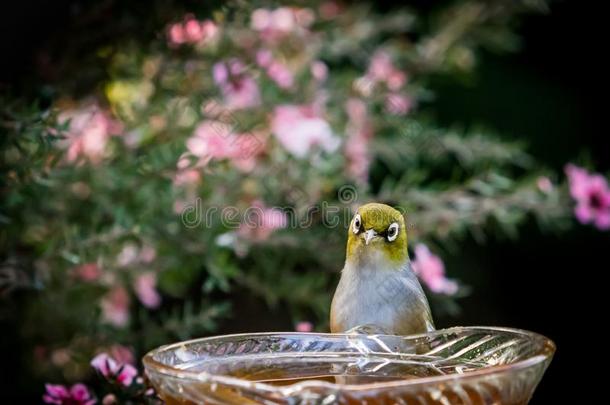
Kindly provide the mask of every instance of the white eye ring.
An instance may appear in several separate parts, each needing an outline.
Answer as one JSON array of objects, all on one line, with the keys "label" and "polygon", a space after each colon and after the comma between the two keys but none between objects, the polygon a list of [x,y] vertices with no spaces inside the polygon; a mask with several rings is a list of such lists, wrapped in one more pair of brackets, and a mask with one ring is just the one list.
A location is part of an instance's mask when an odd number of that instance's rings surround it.
[{"label": "white eye ring", "polygon": [[394,241],[397,237],[399,232],[399,224],[395,222],[388,227],[387,232],[387,238],[389,242],[390,242]]},{"label": "white eye ring", "polygon": [[359,232],[362,224],[361,222],[361,218],[360,214],[356,214],[353,221],[353,231],[356,235]]}]

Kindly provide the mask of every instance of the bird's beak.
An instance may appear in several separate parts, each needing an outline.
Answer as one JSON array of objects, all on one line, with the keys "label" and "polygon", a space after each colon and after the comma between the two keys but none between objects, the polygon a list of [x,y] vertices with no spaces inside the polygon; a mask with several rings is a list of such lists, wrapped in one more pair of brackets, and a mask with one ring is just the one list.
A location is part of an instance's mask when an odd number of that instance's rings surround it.
[{"label": "bird's beak", "polygon": [[366,246],[367,245],[368,245],[373,238],[377,235],[377,233],[374,229],[370,229],[366,231],[365,230],[364,237]]}]

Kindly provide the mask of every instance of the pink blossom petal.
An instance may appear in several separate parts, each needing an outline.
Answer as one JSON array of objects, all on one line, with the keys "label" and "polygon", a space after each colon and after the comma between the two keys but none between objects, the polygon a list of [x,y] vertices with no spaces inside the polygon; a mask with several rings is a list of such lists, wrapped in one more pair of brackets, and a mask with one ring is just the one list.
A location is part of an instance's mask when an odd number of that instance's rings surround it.
[{"label": "pink blossom petal", "polygon": [[105,153],[107,144],[110,137],[119,133],[123,130],[123,126],[111,117],[110,114],[103,110],[96,104],[92,104],[76,110],[62,112],[59,117],[59,122],[67,122],[69,119],[69,126],[66,140],[62,143],[66,145],[67,149],[66,158],[68,162],[75,162],[84,157],[93,163],[99,163],[102,159]]},{"label": "pink blossom petal", "polygon": [[271,12],[271,24],[274,29],[281,31],[287,32],[293,30],[296,24],[295,16],[289,8],[285,7],[281,7]]},{"label": "pink blossom petal", "polygon": [[251,18],[251,26],[254,30],[261,31],[267,29],[271,24],[271,14],[268,10],[264,9],[257,9],[252,12]]},{"label": "pink blossom petal", "polygon": [[386,52],[382,51],[377,51],[373,56],[370,63],[369,69],[369,73],[374,80],[381,81],[385,80],[395,69],[390,57]]},{"label": "pink blossom petal", "polygon": [[267,73],[269,76],[279,87],[284,89],[292,87],[294,83],[293,73],[285,66],[277,61],[273,61],[267,68]]},{"label": "pink blossom petal", "polygon": [[446,278],[444,264],[440,258],[432,253],[428,248],[428,247],[422,244],[418,244],[415,248],[415,253],[416,257],[412,264],[412,268],[415,273],[432,292],[441,294],[452,295],[456,293],[458,289],[458,284],[454,281]]},{"label": "pink blossom petal", "polygon": [[302,8],[296,10],[294,14],[297,24],[302,27],[307,28],[313,24],[315,20],[315,14],[312,9],[306,8]]},{"label": "pink blossom petal", "polygon": [[398,70],[393,70],[389,75],[386,80],[387,85],[389,89],[393,91],[397,91],[401,89],[405,84],[407,80],[407,77],[405,73]]},{"label": "pink blossom petal", "polygon": [[236,109],[246,109],[259,106],[261,102],[259,89],[256,81],[252,77],[245,75],[221,87],[225,103],[229,108]]},{"label": "pink blossom petal", "polygon": [[271,51],[267,49],[262,49],[257,52],[256,57],[257,64],[261,67],[265,68],[269,66],[273,60],[273,55]]},{"label": "pink blossom petal", "polygon": [[92,367],[105,377],[107,377],[116,371],[117,367],[117,363],[109,356],[105,353],[100,353],[92,359],[91,363],[90,363]]},{"label": "pink blossom petal", "polygon": [[118,327],[122,327],[126,326],[129,320],[129,296],[126,290],[120,286],[115,286],[103,298],[101,302],[102,314],[104,321]]},{"label": "pink blossom petal", "polygon": [[445,280],[445,281],[442,287],[442,293],[448,295],[453,295],[457,293],[458,289],[458,285],[455,281],[451,280]]},{"label": "pink blossom petal", "polygon": [[587,198],[587,185],[589,180],[589,176],[588,172],[584,169],[580,167],[570,164],[565,166],[565,171],[568,177],[570,188],[570,192],[573,198],[578,199],[583,199]]},{"label": "pink blossom petal", "polygon": [[195,43],[201,41],[204,37],[204,32],[201,25],[197,20],[193,19],[189,19],[184,25],[184,31],[189,42]]},{"label": "pink blossom petal", "polygon": [[80,383],[73,385],[70,390],[71,398],[77,401],[86,401],[90,400],[90,394],[87,388],[84,384]]},{"label": "pink blossom petal", "polygon": [[409,97],[401,94],[393,93],[387,94],[385,106],[387,111],[392,114],[397,115],[404,115],[408,113],[411,109],[413,105],[412,99]]},{"label": "pink blossom petal", "polygon": [[311,73],[315,80],[319,82],[321,82],[325,81],[328,75],[328,69],[327,65],[323,62],[318,60],[319,61],[314,61],[311,66]]},{"label": "pink blossom petal", "polygon": [[240,226],[238,233],[241,237],[248,239],[255,242],[259,242],[267,240],[275,230],[287,227],[288,220],[286,214],[281,210],[273,208],[268,208],[258,201],[255,201],[245,214],[245,221]]},{"label": "pink blossom petal", "polygon": [[219,29],[217,24],[210,20],[206,20],[202,22],[202,29],[204,33],[205,38],[207,39],[211,39],[216,36],[217,32],[218,33]]},{"label": "pink blossom petal", "polygon": [[103,399],[102,401],[102,405],[113,405],[118,403],[117,400],[116,396],[113,394],[106,394]]},{"label": "pink blossom petal", "polygon": [[299,332],[312,332],[313,330],[313,325],[311,322],[303,321],[296,324],[295,330]]},{"label": "pink blossom petal", "polygon": [[62,405],[62,400],[59,399],[47,394],[44,394],[43,396],[43,400],[45,403],[52,404]]},{"label": "pink blossom petal", "polygon": [[550,193],[553,189],[553,185],[551,181],[548,177],[544,176],[542,176],[538,178],[536,183],[539,190],[544,193]]},{"label": "pink blossom petal", "polygon": [[296,157],[302,158],[308,155],[311,150],[317,147],[327,152],[334,152],[338,147],[340,143],[340,139],[334,134],[329,124],[315,113],[309,106],[282,105],[275,108],[272,120],[272,131],[284,148]]},{"label": "pink blossom petal", "polygon": [[112,358],[119,364],[134,364],[135,360],[133,353],[131,349],[125,346],[118,344],[116,344],[111,346],[109,351]]},{"label": "pink blossom petal", "polygon": [[179,45],[185,42],[185,34],[182,25],[178,23],[174,24],[172,24],[169,29],[169,38],[170,44],[175,45]]},{"label": "pink blossom petal", "polygon": [[54,398],[60,399],[67,398],[69,397],[69,393],[67,388],[65,386],[61,385],[49,384],[45,384],[45,388],[48,395]]},{"label": "pink blossom petal", "polygon": [[610,209],[599,212],[596,216],[595,219],[595,224],[598,229],[602,230],[606,230],[610,229]]},{"label": "pink blossom petal", "polygon": [[217,63],[213,65],[212,71],[214,80],[217,85],[225,85],[228,79],[228,71],[227,66],[223,63]]},{"label": "pink blossom petal", "polygon": [[590,222],[593,218],[593,211],[590,206],[585,203],[586,202],[580,202],[576,207],[574,212],[576,217],[580,223],[585,224]]},{"label": "pink blossom petal", "polygon": [[150,272],[139,275],[136,279],[134,289],[138,298],[142,303],[142,304],[148,308],[158,308],[161,303],[161,297],[157,291],[156,288],[157,279],[155,273]]},{"label": "pink blossom petal", "polygon": [[121,367],[119,374],[117,376],[117,381],[123,385],[125,386],[129,386],[132,384],[133,380],[137,375],[138,373],[136,369],[132,366],[128,364],[126,364]]}]

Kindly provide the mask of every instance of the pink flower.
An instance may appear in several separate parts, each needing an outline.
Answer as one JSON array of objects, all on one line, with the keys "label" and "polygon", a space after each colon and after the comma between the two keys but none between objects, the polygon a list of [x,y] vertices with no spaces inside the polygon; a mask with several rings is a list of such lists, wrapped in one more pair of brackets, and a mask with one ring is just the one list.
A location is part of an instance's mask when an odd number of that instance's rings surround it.
[{"label": "pink flower", "polygon": [[287,105],[281,105],[274,109],[271,126],[274,134],[285,149],[296,157],[302,158],[309,154],[311,150],[317,147],[327,152],[334,152],[338,147],[340,143],[340,139],[334,135],[330,126],[324,119],[318,116],[313,107],[309,106]]},{"label": "pink flower", "polygon": [[390,113],[394,115],[404,115],[408,113],[411,109],[413,104],[411,98],[407,96],[396,93],[391,93],[387,95],[385,104],[386,110]]},{"label": "pink flower", "polygon": [[251,16],[251,28],[257,31],[264,31],[278,33],[285,33],[290,31],[296,27],[296,20],[292,11],[286,7],[281,7],[272,11],[265,9],[258,9],[254,10]]},{"label": "pink flower", "polygon": [[138,374],[137,370],[132,366],[128,364],[124,364],[120,369],[120,370],[116,376],[116,381],[125,386],[130,386],[134,378]]},{"label": "pink flower", "polygon": [[553,185],[551,181],[548,177],[544,176],[542,176],[538,178],[536,183],[539,190],[544,193],[546,194],[550,193],[553,189]]},{"label": "pink flower", "polygon": [[65,386],[61,385],[45,384],[46,393],[43,396],[43,401],[48,404],[67,405],[92,405],[96,403],[96,400],[92,398],[91,394],[85,385],[79,383],[74,385],[68,390]]},{"label": "pink flower", "polygon": [[144,263],[150,263],[155,260],[157,253],[155,248],[149,245],[145,245],[141,248],[140,252],[139,257],[140,255],[140,260]]},{"label": "pink flower", "polygon": [[113,405],[118,403],[117,400],[116,396],[113,394],[106,394],[102,400],[102,405]]},{"label": "pink flower", "polygon": [[213,78],[216,84],[220,86],[224,85],[227,83],[229,76],[229,71],[225,63],[215,63],[212,69]]},{"label": "pink flower", "polygon": [[[189,158],[188,153],[183,153],[180,157],[177,163],[177,170],[173,178],[173,183],[175,186],[192,185],[196,185],[201,182],[202,177],[201,172],[197,167],[191,167],[191,161]],[[195,141],[195,147],[197,146]]]},{"label": "pink flower", "polygon": [[584,169],[568,163],[565,169],[569,182],[571,196],[576,200],[575,215],[578,220],[583,224],[589,223],[593,222],[598,229],[603,230],[610,229],[610,189],[605,178],[598,174],[590,174]]},{"label": "pink flower", "polygon": [[59,117],[60,122],[70,121],[69,127],[67,133],[67,153],[66,157],[69,162],[74,162],[80,158],[83,157],[94,163],[99,163],[104,155],[109,138],[113,135],[119,134],[123,129],[121,124],[114,120],[105,112],[100,109],[97,105],[94,104],[77,110],[62,112]]},{"label": "pink flower", "polygon": [[238,231],[240,236],[255,242],[261,242],[267,240],[274,231],[286,227],[288,222],[286,214],[281,210],[273,208],[267,208],[261,201],[255,201],[245,214],[245,218]]},{"label": "pink flower", "polygon": [[105,353],[100,353],[91,360],[91,366],[103,376],[106,377],[110,376],[111,370],[115,370],[117,366],[116,362],[109,356]]},{"label": "pink flower", "polygon": [[307,28],[312,24],[315,19],[314,13],[309,9],[286,7],[280,7],[274,10],[263,9],[261,8],[254,10],[251,16],[251,28],[255,31],[259,32],[261,38],[265,41],[275,41],[281,39],[289,34],[306,32]]},{"label": "pink flower", "polygon": [[135,360],[134,355],[131,349],[125,346],[118,344],[114,344],[109,348],[110,357],[116,360],[117,363],[122,364],[135,364]]},{"label": "pink flower", "polygon": [[177,23],[170,25],[170,26],[168,30],[168,37],[170,44],[175,45],[179,45],[185,42],[185,36],[184,29],[181,23]]},{"label": "pink flower", "polygon": [[118,363],[106,353],[99,353],[90,363],[92,367],[96,370],[104,377],[109,380],[115,380],[120,384],[127,387],[131,385],[138,372],[131,364],[122,364]]},{"label": "pink flower", "polygon": [[195,43],[201,41],[204,37],[204,32],[202,27],[198,21],[193,18],[189,18],[184,24],[184,31],[186,39],[189,42]]},{"label": "pink flower", "polygon": [[201,180],[202,176],[200,171],[195,169],[188,169],[186,170],[179,170],[175,175],[173,179],[173,183],[177,186],[188,185],[193,185],[198,184]]},{"label": "pink flower", "polygon": [[374,80],[379,81],[384,81],[396,70],[393,64],[389,54],[383,51],[376,51],[371,59],[368,71],[368,75],[370,75]]},{"label": "pink flower", "polygon": [[199,21],[195,19],[193,15],[187,14],[182,23],[174,23],[169,26],[167,32],[168,42],[171,47],[175,47],[184,44],[194,44],[207,43],[212,41],[218,32],[218,26],[213,21],[209,20]]},{"label": "pink flower", "polygon": [[296,19],[297,25],[305,28],[309,27],[314,23],[315,19],[315,13],[309,8],[297,8],[293,9],[294,15]]},{"label": "pink flower", "polygon": [[585,199],[587,196],[587,186],[590,176],[586,169],[577,166],[572,164],[567,164],[565,167],[565,172],[567,176],[569,181],[570,193],[574,199]]},{"label": "pink flower", "polygon": [[140,275],[136,278],[134,285],[134,289],[137,296],[144,306],[148,308],[157,308],[161,303],[161,297],[157,291],[156,288],[157,279],[155,274],[151,272],[147,272]]},{"label": "pink flower", "polygon": [[251,28],[258,31],[262,31],[269,28],[271,24],[271,12],[266,9],[257,9],[252,12],[251,19]]},{"label": "pink flower", "polygon": [[267,49],[262,49],[256,52],[256,61],[259,66],[265,68],[269,66],[273,60],[273,55],[271,51]]},{"label": "pink flower", "polygon": [[368,179],[369,170],[371,161],[369,150],[369,142],[366,136],[362,136],[358,133],[350,135],[345,144],[345,153],[347,164],[346,169],[348,175],[352,178],[357,180],[362,183],[365,183]]},{"label": "pink flower", "polygon": [[445,277],[445,269],[442,260],[437,256],[431,253],[427,246],[419,243],[415,248],[415,259],[412,263],[412,269],[427,286],[432,292],[437,293],[451,295],[455,294],[458,290],[458,286],[456,282]]},{"label": "pink flower", "polygon": [[315,80],[319,82],[321,82],[325,81],[328,75],[328,68],[327,66],[324,62],[317,60],[313,62],[310,69],[311,73]]},{"label": "pink flower", "polygon": [[202,31],[203,29],[204,38],[208,40],[208,41],[214,38],[217,34],[219,30],[219,28],[217,24],[210,20],[205,20],[201,23]]},{"label": "pink flower", "polygon": [[281,88],[285,89],[293,87],[294,82],[294,78],[292,73],[286,66],[281,63],[276,61],[272,61],[267,69],[267,73],[272,80]]},{"label": "pink flower", "polygon": [[311,322],[303,321],[298,323],[297,323],[295,327],[295,330],[299,332],[312,332],[313,330],[313,325]]},{"label": "pink flower", "polygon": [[395,67],[389,54],[384,51],[376,51],[372,58],[366,75],[367,81],[372,85],[379,82],[385,83],[388,89],[395,92],[401,89],[407,83],[407,75]]},{"label": "pink flower", "polygon": [[272,27],[278,31],[288,32],[294,29],[296,25],[296,20],[294,12],[290,9],[286,7],[281,7],[271,12],[271,16],[270,23]]},{"label": "pink flower", "polygon": [[232,149],[231,145],[234,139],[234,135],[230,127],[226,124],[215,121],[206,120],[196,128],[193,136],[187,140],[186,144],[189,151],[194,155],[205,160],[214,159],[222,159],[230,157],[232,153]]},{"label": "pink flower", "polygon": [[393,91],[400,90],[405,84],[407,80],[407,76],[404,72],[397,70],[393,70],[386,79],[386,83],[388,88]]},{"label": "pink flower", "polygon": [[102,317],[104,321],[118,327],[123,327],[129,322],[129,296],[125,288],[119,286],[115,286],[103,297],[101,303],[102,313]]},{"label": "pink flower", "polygon": [[265,142],[262,136],[256,133],[243,133],[239,134],[233,133],[231,127],[221,122],[209,120],[206,120],[197,127],[193,136],[186,141],[188,151],[193,155],[201,160],[196,166],[203,166],[213,159],[218,160],[229,159],[233,164],[238,169],[246,172],[252,170],[257,161],[257,156],[264,151]]},{"label": "pink flower", "polygon": [[278,61],[274,60],[272,52],[267,49],[260,49],[256,55],[256,61],[259,66],[265,69],[267,74],[280,88],[287,89],[292,87],[294,83],[294,77],[292,71],[285,65]]},{"label": "pink flower", "polygon": [[87,263],[77,267],[72,270],[74,275],[79,279],[86,282],[92,282],[98,280],[102,274],[101,270],[96,263]]},{"label": "pink flower", "polygon": [[257,82],[246,72],[245,65],[237,59],[233,59],[226,63],[220,62],[213,66],[213,76],[216,83],[220,88],[223,95],[225,105],[229,108],[236,109],[245,109],[255,107],[261,104],[260,94]]},{"label": "pink flower", "polygon": [[117,264],[122,267],[127,267],[133,264],[137,261],[138,255],[138,248],[135,244],[131,243],[127,243],[121,250],[117,257]]},{"label": "pink flower", "polygon": [[368,179],[369,168],[371,163],[370,142],[373,134],[372,125],[369,119],[366,105],[361,99],[352,98],[347,101],[345,108],[349,119],[346,131],[348,136],[345,146],[346,169],[348,176],[364,184]]}]

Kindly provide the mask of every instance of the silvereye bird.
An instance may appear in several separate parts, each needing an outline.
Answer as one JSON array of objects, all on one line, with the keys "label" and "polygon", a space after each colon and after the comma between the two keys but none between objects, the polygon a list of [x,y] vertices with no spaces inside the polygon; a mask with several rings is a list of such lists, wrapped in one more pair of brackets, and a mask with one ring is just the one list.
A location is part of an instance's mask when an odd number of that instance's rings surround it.
[{"label": "silvereye bird", "polygon": [[386,204],[370,203],[360,207],[350,223],[348,234],[345,264],[331,306],[331,332],[336,333],[344,332],[357,326],[374,325],[387,334],[405,335],[424,333],[435,329],[428,302],[420,284],[411,267],[407,246],[407,235],[404,218],[400,212]]}]

